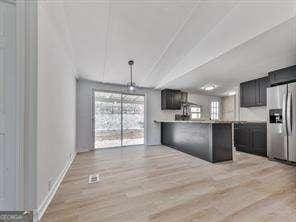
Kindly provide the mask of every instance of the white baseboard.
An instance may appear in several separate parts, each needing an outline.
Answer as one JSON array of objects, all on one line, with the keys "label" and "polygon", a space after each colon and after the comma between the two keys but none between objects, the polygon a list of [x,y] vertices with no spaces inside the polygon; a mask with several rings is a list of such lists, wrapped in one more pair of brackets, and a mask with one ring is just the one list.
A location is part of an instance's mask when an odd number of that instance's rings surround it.
[{"label": "white baseboard", "polygon": [[38,220],[39,222],[46,210],[53,198],[61,183],[63,179],[71,165],[74,159],[75,159],[76,153],[74,153],[71,158],[72,159],[69,159],[63,170],[61,172],[54,183],[51,189],[46,196],[43,201],[41,205],[38,207],[37,212],[37,214]]},{"label": "white baseboard", "polygon": [[83,153],[93,151],[96,149],[77,149],[76,152],[79,153]]}]

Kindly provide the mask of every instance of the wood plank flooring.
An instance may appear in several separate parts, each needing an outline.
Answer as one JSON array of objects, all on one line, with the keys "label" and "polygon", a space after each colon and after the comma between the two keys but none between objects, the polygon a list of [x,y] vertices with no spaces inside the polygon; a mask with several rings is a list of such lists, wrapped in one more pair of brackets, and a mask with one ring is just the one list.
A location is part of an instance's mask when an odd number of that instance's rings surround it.
[{"label": "wood plank flooring", "polygon": [[[269,221],[280,222],[296,222],[296,167],[274,162],[262,157],[236,152],[232,162],[213,164],[164,146],[154,146],[148,147],[141,146],[128,148],[106,149],[88,153],[78,154],[41,222],[144,222],[148,221],[155,222],[214,222],[218,221],[227,222],[265,222]],[[95,184],[88,185],[88,175],[100,173],[101,181]]]}]

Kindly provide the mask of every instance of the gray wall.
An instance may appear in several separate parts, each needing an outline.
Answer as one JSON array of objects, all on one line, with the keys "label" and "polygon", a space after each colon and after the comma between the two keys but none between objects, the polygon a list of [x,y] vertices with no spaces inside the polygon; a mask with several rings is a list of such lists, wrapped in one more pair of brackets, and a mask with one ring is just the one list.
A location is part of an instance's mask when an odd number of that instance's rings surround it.
[{"label": "gray wall", "polygon": [[[124,86],[109,84],[105,84],[87,80],[79,79],[77,86],[77,132],[76,142],[77,152],[82,152],[87,151],[94,148],[94,141],[92,129],[92,108],[93,90],[103,90],[121,92],[126,92],[126,87]],[[143,94],[145,95],[145,145],[156,145],[160,144],[160,124],[152,122],[156,119],[164,119],[166,114],[161,111],[160,91],[143,88],[137,88],[136,93]]]},{"label": "gray wall", "polygon": [[76,82],[74,74],[75,72],[71,61],[64,49],[63,44],[56,32],[55,27],[50,21],[44,8],[39,7],[38,12],[38,91],[37,148],[37,199],[38,207],[43,207],[51,190],[53,190],[52,186],[58,179],[71,158],[75,153],[75,137],[76,103],[75,99],[76,95]]},{"label": "gray wall", "polygon": [[[83,79],[79,79],[77,86],[77,122],[76,143],[77,151],[82,152],[87,151],[93,149],[94,145],[93,131],[92,124],[92,111],[93,90],[103,90],[121,92],[126,92],[126,87],[121,85],[105,84],[88,80]],[[145,145],[160,145],[160,123],[154,123],[154,120],[173,120],[176,113],[181,113],[181,111],[173,111],[161,110],[161,93],[159,90],[155,90],[144,88],[138,88],[136,93],[145,94]],[[189,96],[189,101],[196,103],[202,106],[202,117],[205,119],[209,118],[209,108],[211,100],[220,100],[220,97],[213,97],[202,95],[190,93]]]},{"label": "gray wall", "polygon": [[235,110],[236,106],[235,101],[236,103],[235,96],[225,96],[227,97],[222,97],[221,101],[222,107],[222,119],[227,121],[231,120],[235,120],[236,118],[236,114]]}]

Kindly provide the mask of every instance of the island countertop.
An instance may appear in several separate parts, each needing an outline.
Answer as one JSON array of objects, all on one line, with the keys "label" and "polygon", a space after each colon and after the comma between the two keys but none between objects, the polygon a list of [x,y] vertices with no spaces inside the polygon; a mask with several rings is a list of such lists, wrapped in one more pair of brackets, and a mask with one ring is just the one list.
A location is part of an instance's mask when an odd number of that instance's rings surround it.
[{"label": "island countertop", "polygon": [[213,124],[217,124],[222,123],[220,124],[231,123],[237,123],[241,124],[248,123],[266,123],[266,121],[238,121],[232,120],[234,121],[220,120],[154,120],[155,123],[196,123]]}]

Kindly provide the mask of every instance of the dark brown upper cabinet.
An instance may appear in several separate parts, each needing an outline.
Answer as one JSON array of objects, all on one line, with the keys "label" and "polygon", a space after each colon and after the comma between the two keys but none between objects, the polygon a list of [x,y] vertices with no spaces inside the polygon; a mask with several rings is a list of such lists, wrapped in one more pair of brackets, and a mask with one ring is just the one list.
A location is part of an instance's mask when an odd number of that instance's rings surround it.
[{"label": "dark brown upper cabinet", "polygon": [[268,77],[264,77],[262,78],[253,80],[241,83],[240,86],[240,95],[241,107],[249,107],[266,106],[266,98],[267,88],[269,85],[269,79]]},{"label": "dark brown upper cabinet", "polygon": [[277,85],[284,84],[296,81],[296,65],[289,67],[274,71],[273,71],[269,73],[270,83],[271,86],[275,86]]},{"label": "dark brown upper cabinet", "polygon": [[182,94],[180,90],[166,89],[165,89],[161,91],[161,109],[164,110],[180,110],[181,108],[181,106]]},{"label": "dark brown upper cabinet", "polygon": [[257,79],[256,94],[257,92],[256,99],[256,104],[259,106],[266,106],[267,98],[267,87],[269,87],[269,79],[268,77],[264,77],[264,78]]},{"label": "dark brown upper cabinet", "polygon": [[244,82],[240,84],[240,97],[241,107],[253,107],[256,102],[256,81],[247,81],[249,82]]}]

